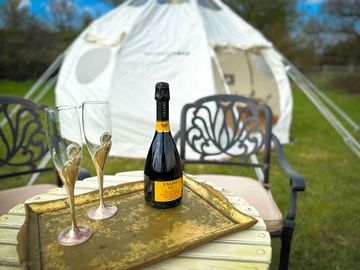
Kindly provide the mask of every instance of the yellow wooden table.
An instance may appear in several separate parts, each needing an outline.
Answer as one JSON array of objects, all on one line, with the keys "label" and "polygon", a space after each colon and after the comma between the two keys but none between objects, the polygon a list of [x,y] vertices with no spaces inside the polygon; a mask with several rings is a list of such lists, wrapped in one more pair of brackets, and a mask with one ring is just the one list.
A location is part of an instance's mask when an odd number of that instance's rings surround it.
[{"label": "yellow wooden table", "polygon": [[[246,269],[259,270],[268,269],[271,261],[271,240],[265,224],[254,207],[240,197],[232,196],[231,192],[202,179],[196,179],[211,185],[216,189],[220,191],[241,211],[256,218],[259,222],[251,228],[243,231],[232,234],[178,255],[177,257],[170,258],[146,268],[151,269],[187,270],[194,269]],[[17,240],[17,234],[25,218],[24,206],[20,204],[10,210],[9,213],[0,217],[0,270],[13,270],[21,268],[16,250]],[[110,186],[122,183],[143,180],[143,171],[126,172],[119,173],[114,176],[105,176],[104,186]],[[54,188],[43,194],[31,198],[26,202],[36,202],[57,199],[67,197],[64,188]],[[75,194],[82,194],[97,189],[97,180],[95,176],[76,183],[75,190]]]}]

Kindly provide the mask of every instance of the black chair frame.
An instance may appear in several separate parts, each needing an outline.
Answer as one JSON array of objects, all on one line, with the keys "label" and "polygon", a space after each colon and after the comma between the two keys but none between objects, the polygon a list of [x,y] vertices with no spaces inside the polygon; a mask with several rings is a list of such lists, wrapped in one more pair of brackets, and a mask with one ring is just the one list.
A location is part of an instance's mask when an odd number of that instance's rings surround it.
[{"label": "black chair frame", "polygon": [[[272,113],[270,108],[264,104],[258,104],[255,100],[235,95],[215,95],[202,98],[190,104],[187,104],[183,107],[181,115],[181,128],[174,138],[177,142],[180,138],[180,156],[185,170],[185,164],[214,164],[244,166],[256,167],[262,170],[264,177],[262,183],[265,189],[270,189],[269,177],[271,148],[273,144],[276,151],[279,164],[283,170],[287,173],[290,179],[290,203],[281,230],[271,233],[272,237],[281,237],[281,245],[279,269],[288,269],[289,260],[292,236],[295,228],[295,224],[297,204],[297,192],[305,190],[305,182],[302,176],[293,170],[287,161],[279,141],[272,132]],[[229,157],[238,157],[242,161],[221,161],[208,158],[221,155],[225,155]],[[260,152],[264,155],[262,162],[256,163],[252,163],[248,161],[250,156]],[[190,159],[186,158],[186,150],[191,150],[199,155],[199,159]],[[225,143],[220,138],[225,136]],[[211,104],[213,110],[209,109]]]},{"label": "black chair frame", "polygon": [[[43,168],[38,168],[39,161],[45,156],[48,151],[44,126],[41,116],[47,106],[35,103],[29,100],[13,96],[0,96],[0,137],[1,147],[5,147],[5,153],[0,155],[0,167],[5,166],[28,168],[12,173],[8,173],[0,175],[0,179],[8,178],[23,175],[53,171],[56,176],[56,182],[59,187],[64,186],[54,166]],[[85,169],[81,168],[79,179],[83,179],[91,175]],[[13,160],[18,156],[22,156],[22,160]],[[11,133],[10,135],[5,133],[5,128]],[[2,123],[5,119],[8,123]],[[13,106],[11,111],[9,106]],[[25,119],[24,116],[30,116]],[[23,124],[20,124],[21,120]]]}]

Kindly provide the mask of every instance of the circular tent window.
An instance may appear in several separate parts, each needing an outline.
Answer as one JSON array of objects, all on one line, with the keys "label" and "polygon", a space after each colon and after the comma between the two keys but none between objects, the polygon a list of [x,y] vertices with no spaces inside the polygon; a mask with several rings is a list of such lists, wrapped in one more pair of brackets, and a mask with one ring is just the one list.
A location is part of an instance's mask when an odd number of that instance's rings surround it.
[{"label": "circular tent window", "polygon": [[79,82],[83,84],[86,84],[91,82],[103,72],[107,66],[109,62],[110,58],[110,50],[105,48],[97,48],[89,51],[82,55],[79,60],[77,64],[76,71],[76,76]]}]

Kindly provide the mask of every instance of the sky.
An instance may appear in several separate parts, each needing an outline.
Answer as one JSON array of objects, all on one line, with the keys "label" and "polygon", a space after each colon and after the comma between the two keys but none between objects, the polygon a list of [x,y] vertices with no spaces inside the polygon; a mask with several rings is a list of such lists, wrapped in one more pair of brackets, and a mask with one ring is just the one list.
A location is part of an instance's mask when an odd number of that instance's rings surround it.
[{"label": "sky", "polygon": [[[86,12],[90,14],[94,18],[99,16],[109,11],[112,7],[99,0],[74,0],[77,7],[80,12]],[[307,16],[313,15],[319,13],[320,4],[325,0],[300,0],[298,6],[299,11],[303,12]],[[47,13],[47,7],[49,0],[22,0],[24,6],[30,6],[30,12],[35,15],[41,16]],[[4,1],[5,0],[0,0],[0,3]],[[266,1],[271,1],[269,0],[263,0]]]},{"label": "sky", "polygon": [[[111,8],[112,7],[105,3],[100,0],[74,0],[76,6],[80,12],[85,12],[90,13],[93,17],[97,17],[105,13],[111,9]],[[30,7],[30,13],[39,16],[41,16],[47,13],[47,8],[49,1],[50,0],[21,0],[24,6],[26,6]],[[0,0],[0,3],[5,1],[4,0]]]},{"label": "sky", "polygon": [[302,0],[304,1],[299,1],[298,6],[299,11],[302,11],[309,15],[315,15],[319,13],[321,3],[325,1],[326,0]]}]

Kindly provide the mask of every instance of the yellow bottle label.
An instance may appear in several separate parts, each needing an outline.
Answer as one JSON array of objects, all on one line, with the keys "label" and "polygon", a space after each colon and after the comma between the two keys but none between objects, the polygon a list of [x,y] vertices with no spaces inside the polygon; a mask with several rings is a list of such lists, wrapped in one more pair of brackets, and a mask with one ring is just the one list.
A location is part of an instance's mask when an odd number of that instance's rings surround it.
[{"label": "yellow bottle label", "polygon": [[156,131],[161,132],[169,132],[170,130],[170,128],[169,121],[157,121],[156,124]]},{"label": "yellow bottle label", "polygon": [[158,202],[166,202],[173,201],[181,197],[182,195],[183,181],[182,177],[178,178],[178,179],[170,181],[156,181],[154,182],[155,186],[155,201]]}]

